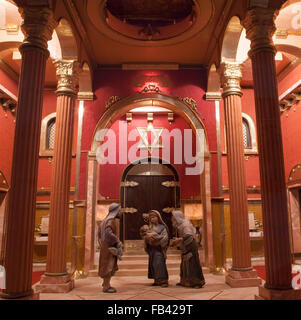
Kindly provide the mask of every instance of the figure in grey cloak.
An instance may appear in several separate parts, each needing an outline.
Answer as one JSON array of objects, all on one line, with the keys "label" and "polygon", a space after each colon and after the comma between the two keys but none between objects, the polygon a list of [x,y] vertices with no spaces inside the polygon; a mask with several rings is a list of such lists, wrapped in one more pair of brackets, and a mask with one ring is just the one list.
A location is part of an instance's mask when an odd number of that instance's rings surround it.
[{"label": "figure in grey cloak", "polygon": [[[145,242],[145,249],[149,256],[148,273],[148,279],[154,279],[154,283],[151,285],[155,286],[168,287],[168,273],[166,265],[166,253],[168,246],[169,242],[168,229],[161,216],[159,212],[155,210],[151,210],[149,213],[149,228],[148,230],[143,237]],[[158,236],[153,236],[155,232]]]},{"label": "figure in grey cloak", "polygon": [[110,286],[110,282],[111,278],[115,273],[118,269],[117,262],[117,258],[121,259],[122,253],[122,244],[118,238],[116,234],[116,219],[120,219],[120,205],[116,203],[112,203],[109,208],[109,212],[106,218],[102,222],[98,230],[98,238],[100,246],[99,265],[99,269],[98,274],[103,280],[103,292],[108,293],[115,293],[116,289]]},{"label": "figure in grey cloak", "polygon": [[177,285],[186,287],[201,288],[205,283],[205,281],[200,263],[198,251],[198,246],[195,240],[196,230],[188,219],[185,219],[183,213],[179,211],[172,211],[172,219],[173,227],[178,231],[179,238],[175,238],[171,240],[171,245],[180,245],[181,251],[180,281]]}]

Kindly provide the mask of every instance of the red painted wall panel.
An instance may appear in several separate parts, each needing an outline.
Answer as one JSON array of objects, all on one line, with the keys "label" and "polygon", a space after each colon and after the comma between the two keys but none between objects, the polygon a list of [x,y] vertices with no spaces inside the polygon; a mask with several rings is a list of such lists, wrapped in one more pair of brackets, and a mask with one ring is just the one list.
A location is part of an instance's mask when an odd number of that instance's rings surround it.
[{"label": "red painted wall panel", "polygon": [[[196,70],[164,71],[143,71],[97,70],[94,76],[94,90],[96,97],[95,101],[85,103],[85,108],[83,128],[82,150],[85,154],[90,149],[94,131],[99,120],[105,109],[106,101],[112,96],[125,97],[138,92],[142,90],[147,83],[151,83],[155,79],[162,93],[177,97],[188,97],[192,98],[196,101],[201,118],[206,128],[210,150],[216,151],[216,130],[214,102],[209,102],[204,99],[206,84],[206,70]],[[80,184],[80,199],[86,199],[86,166],[81,165]],[[199,195],[199,189],[188,189],[192,184],[184,183],[182,190],[182,195],[186,198],[194,197],[196,193]],[[122,173],[125,168],[117,167],[112,172],[112,182],[114,177],[114,184],[119,185]],[[114,186],[107,186],[107,192],[106,196],[113,198],[118,198],[119,190]],[[212,189],[213,195],[217,195],[217,180],[215,176],[212,182]],[[212,161],[212,171],[217,172],[216,161]]]},{"label": "red painted wall panel", "polygon": [[[15,126],[15,121],[16,117],[9,111],[5,111],[1,106],[0,109],[0,170],[2,171],[8,182],[10,185],[11,171],[11,166],[13,154],[13,146]],[[2,87],[9,91],[14,95],[17,96],[17,83],[12,80],[0,69],[0,83]]]},{"label": "red painted wall panel", "polygon": [[[182,137],[182,158],[183,164],[174,164],[174,139],[172,138],[170,142],[170,161],[174,166],[178,174],[181,185],[181,198],[186,199],[192,199],[198,197],[200,194],[200,175],[186,175],[185,168],[191,167],[191,165],[187,165],[184,156],[184,130],[191,130],[187,123],[183,119],[178,116],[175,116],[175,121],[170,124],[169,123],[166,115],[154,115],[153,127],[158,128],[165,128],[170,132],[175,129],[179,129]],[[118,152],[116,159],[117,164],[110,164],[100,165],[99,191],[102,196],[108,199],[119,199],[120,183],[123,172],[129,163],[129,161],[125,164],[119,164],[119,154]],[[135,135],[137,127],[147,127],[147,120],[146,115],[140,115],[134,114],[132,122],[127,125],[124,118],[117,121],[113,124],[111,128],[114,132],[116,136],[116,142],[117,150],[119,150],[119,125],[122,124],[126,126],[128,135],[132,130]],[[164,149],[155,149],[151,155],[154,157],[164,158],[162,151]],[[140,136],[138,136],[135,141],[127,141],[127,150],[140,141]],[[192,150],[195,150],[195,136],[192,135],[193,139],[191,142]],[[167,150],[167,144],[163,142],[165,146],[164,150]],[[177,145],[178,150],[181,150],[178,144]],[[195,154],[193,151],[193,157]]]},{"label": "red painted wall panel", "polygon": [[[288,182],[289,177],[290,173],[294,166],[301,163],[301,138],[300,140],[301,133],[300,129],[301,117],[301,106],[300,102],[281,114],[282,135],[284,155],[285,171],[286,182]],[[295,85],[295,83],[301,79],[301,64],[278,84],[279,90],[279,96],[285,92]]]}]

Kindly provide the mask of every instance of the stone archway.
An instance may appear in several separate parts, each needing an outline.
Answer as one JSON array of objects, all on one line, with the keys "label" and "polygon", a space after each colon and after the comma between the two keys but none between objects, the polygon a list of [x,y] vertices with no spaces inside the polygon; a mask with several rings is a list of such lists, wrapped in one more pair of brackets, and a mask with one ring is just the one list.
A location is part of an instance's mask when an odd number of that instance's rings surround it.
[{"label": "stone archway", "polygon": [[98,189],[99,166],[96,159],[96,151],[99,145],[99,141],[97,141],[97,134],[99,130],[110,128],[115,121],[130,110],[135,108],[149,106],[154,106],[166,108],[172,111],[180,116],[188,123],[195,133],[199,130],[204,130],[205,135],[204,158],[204,166],[203,171],[200,176],[201,196],[201,200],[203,204],[204,219],[203,228],[203,237],[205,245],[205,265],[211,269],[214,269],[213,239],[212,228],[211,203],[211,179],[210,158],[207,135],[205,128],[201,120],[193,109],[184,102],[178,98],[173,97],[156,93],[149,94],[137,94],[129,96],[116,102],[104,112],[99,121],[94,132],[93,138],[88,156],[87,173],[88,171],[87,184],[88,188],[87,193],[86,225],[85,234],[85,255],[84,268],[86,272],[95,268],[96,239],[95,234],[96,229],[95,220],[96,208]]}]

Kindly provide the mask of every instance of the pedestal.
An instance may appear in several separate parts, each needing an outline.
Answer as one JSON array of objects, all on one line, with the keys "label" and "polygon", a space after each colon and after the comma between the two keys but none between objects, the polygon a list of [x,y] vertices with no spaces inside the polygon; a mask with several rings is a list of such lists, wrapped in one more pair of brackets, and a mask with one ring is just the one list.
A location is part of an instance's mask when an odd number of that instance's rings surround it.
[{"label": "pedestal", "polygon": [[255,296],[255,300],[301,300],[301,290],[296,290],[292,289],[288,290],[280,290],[268,289],[260,285],[259,290],[259,294]]},{"label": "pedestal", "polygon": [[35,287],[36,292],[45,293],[66,293],[70,291],[74,288],[74,280],[72,280],[70,275],[68,274],[69,275],[59,276],[50,276],[44,275],[41,277],[40,284],[37,284]]},{"label": "pedestal", "polygon": [[262,281],[261,279],[257,277],[257,272],[254,270],[246,271],[242,271],[230,270],[227,276],[226,277],[226,283],[232,287],[236,288],[241,287],[256,287],[260,285],[261,285]]}]

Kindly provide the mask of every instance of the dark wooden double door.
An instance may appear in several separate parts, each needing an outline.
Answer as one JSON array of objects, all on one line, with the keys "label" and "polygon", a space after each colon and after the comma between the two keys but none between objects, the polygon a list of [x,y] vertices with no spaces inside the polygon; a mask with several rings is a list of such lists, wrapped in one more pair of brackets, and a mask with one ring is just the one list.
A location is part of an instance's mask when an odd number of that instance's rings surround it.
[{"label": "dark wooden double door", "polygon": [[171,175],[149,175],[151,176],[143,175],[128,175],[126,179],[127,182],[131,182],[133,186],[128,186],[123,188],[123,207],[128,209],[130,211],[136,208],[137,212],[125,213],[122,220],[121,237],[125,240],[136,240],[141,239],[139,233],[140,227],[146,223],[143,217],[143,214],[148,212],[153,209],[159,211],[164,221],[168,227],[170,236],[172,236],[173,232],[171,218],[171,212],[163,212],[171,208],[177,208],[178,191],[179,192],[177,187],[167,186],[162,185],[163,182],[170,182],[175,180],[175,177]]}]

